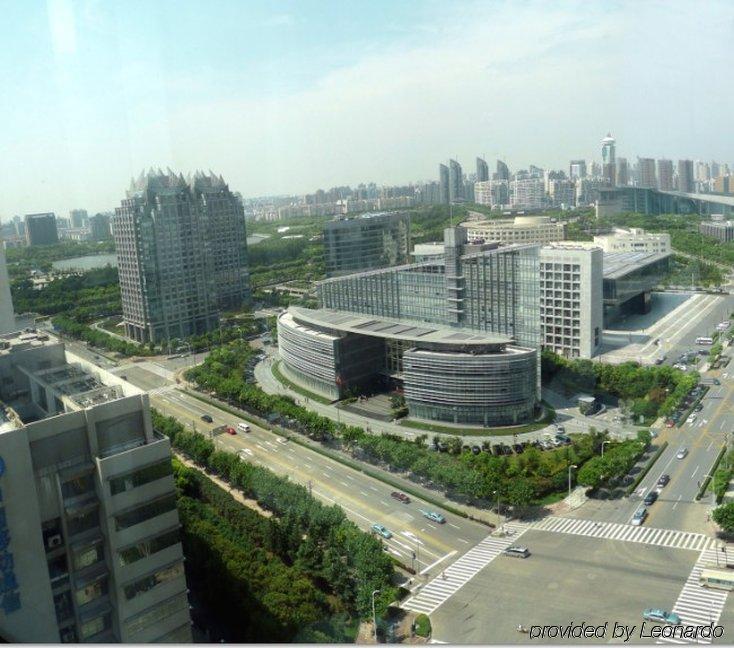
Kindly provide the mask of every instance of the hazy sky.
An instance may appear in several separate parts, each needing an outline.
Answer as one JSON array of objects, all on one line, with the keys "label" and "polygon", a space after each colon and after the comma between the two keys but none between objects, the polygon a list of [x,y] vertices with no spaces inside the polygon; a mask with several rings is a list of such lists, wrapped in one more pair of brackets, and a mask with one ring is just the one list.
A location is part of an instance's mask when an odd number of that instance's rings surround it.
[{"label": "hazy sky", "polygon": [[394,184],[437,176],[437,163],[453,155],[471,172],[476,154],[505,158],[512,169],[530,164],[564,169],[572,156],[599,159],[599,141],[608,130],[617,138],[617,155],[734,160],[733,120],[734,2],[695,1],[478,2],[386,0],[336,1],[176,0],[0,0],[0,81],[0,219],[38,210],[65,214],[69,208],[109,209],[119,204],[131,176],[152,165],[182,170],[213,169],[246,196],[304,192],[363,181]]}]

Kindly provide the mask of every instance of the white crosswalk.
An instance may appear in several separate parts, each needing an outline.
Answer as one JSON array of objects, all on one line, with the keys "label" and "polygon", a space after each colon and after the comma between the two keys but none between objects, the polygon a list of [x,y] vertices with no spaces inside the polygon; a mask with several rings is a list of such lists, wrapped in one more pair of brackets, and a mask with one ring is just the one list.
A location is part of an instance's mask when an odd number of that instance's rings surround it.
[{"label": "white crosswalk", "polygon": [[530,524],[528,528],[538,530],[631,542],[635,542],[657,546],[700,551],[707,549],[714,543],[713,539],[703,534],[697,533],[626,524],[602,522],[576,518],[567,518],[551,516]]},{"label": "white crosswalk", "polygon": [[440,575],[423,587],[420,592],[409,598],[402,605],[403,609],[429,614],[434,611],[486,566],[507,547],[515,544],[527,527],[516,528],[510,536],[502,538],[488,537],[466,553],[443,571],[445,577]]},{"label": "white crosswalk", "polygon": [[150,395],[159,395],[171,392],[175,390],[178,386],[171,384],[173,385],[166,385],[149,390],[148,393]]},{"label": "white crosswalk", "polygon": [[[716,557],[716,548],[703,550],[682,589],[672,611],[680,616],[683,625],[703,626],[712,623],[717,625],[726,602],[728,592],[725,590],[703,588],[699,583],[699,578],[701,571],[704,567],[715,563]],[[699,638],[695,640],[689,640],[674,638],[662,638],[655,643],[684,644],[694,642],[701,644],[711,644],[711,638]]]}]

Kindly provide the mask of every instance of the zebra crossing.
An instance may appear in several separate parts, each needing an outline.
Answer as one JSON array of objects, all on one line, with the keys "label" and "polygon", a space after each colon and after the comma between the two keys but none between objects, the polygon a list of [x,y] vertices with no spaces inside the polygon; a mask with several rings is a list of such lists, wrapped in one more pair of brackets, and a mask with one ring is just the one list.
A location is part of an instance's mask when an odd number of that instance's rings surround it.
[{"label": "zebra crossing", "polygon": [[[672,611],[680,616],[683,625],[706,625],[710,623],[717,625],[729,593],[725,590],[703,588],[699,583],[699,577],[703,568],[716,562],[716,547],[702,551],[682,589]],[[656,643],[684,644],[694,641],[669,637],[659,639]],[[697,638],[696,642],[702,644],[711,644],[711,638]]]},{"label": "zebra crossing", "polygon": [[148,389],[148,394],[152,396],[165,394],[174,391],[177,387],[174,383],[169,385],[165,385],[149,390]]},{"label": "zebra crossing", "polygon": [[401,606],[407,610],[429,614],[433,612],[485,567],[506,548],[516,543],[518,539],[528,527],[514,527],[510,536],[499,538],[490,536],[486,538],[444,570],[443,575],[439,575],[426,585],[416,594],[407,599]]},{"label": "zebra crossing", "polygon": [[663,547],[701,551],[709,549],[714,541],[708,536],[698,533],[617,523],[599,522],[583,519],[551,516],[530,524],[528,528],[535,530],[563,533],[646,544]]}]

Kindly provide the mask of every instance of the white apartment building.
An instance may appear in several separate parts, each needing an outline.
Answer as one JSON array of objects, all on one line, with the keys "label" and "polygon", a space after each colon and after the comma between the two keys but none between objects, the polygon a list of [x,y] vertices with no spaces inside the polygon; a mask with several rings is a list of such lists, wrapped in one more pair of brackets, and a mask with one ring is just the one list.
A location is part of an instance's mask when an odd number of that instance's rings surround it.
[{"label": "white apartment building", "polygon": [[618,228],[611,234],[594,236],[594,244],[602,248],[605,253],[630,252],[663,253],[671,254],[671,242],[669,233],[649,233],[640,228],[632,228],[626,229]]},{"label": "white apartment building", "polygon": [[531,209],[540,209],[544,207],[545,199],[545,184],[542,178],[525,178],[523,179],[517,179],[510,182],[510,205],[513,207]]},{"label": "white apartment building", "polygon": [[0,336],[0,572],[0,636],[13,643],[106,643],[191,642],[192,637],[169,440],[153,432],[147,394],[114,375],[65,352],[65,346],[43,334],[30,331]]},{"label": "white apartment building", "polygon": [[505,205],[509,202],[508,180],[488,180],[474,183],[474,201],[476,204],[489,206],[493,208]]},{"label": "white apartment building", "polygon": [[[462,223],[461,227],[467,229],[467,238],[471,243],[481,239],[487,242],[492,241],[503,243],[533,243],[544,244],[565,239],[565,223],[557,222],[546,216],[518,216],[513,219],[499,219],[476,221],[470,219]],[[469,212],[470,217],[475,212]]]},{"label": "white apartment building", "polygon": [[540,295],[541,339],[543,347],[568,358],[591,358],[598,352],[602,341],[603,317],[603,251],[599,248],[590,248],[568,243],[541,247],[540,253]]}]

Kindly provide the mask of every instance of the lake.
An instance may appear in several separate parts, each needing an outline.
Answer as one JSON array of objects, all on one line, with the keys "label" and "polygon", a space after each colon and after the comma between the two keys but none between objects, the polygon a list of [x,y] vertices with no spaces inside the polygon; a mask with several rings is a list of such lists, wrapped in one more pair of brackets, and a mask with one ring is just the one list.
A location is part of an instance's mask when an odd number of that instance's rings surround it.
[{"label": "lake", "polygon": [[102,268],[108,265],[115,267],[117,266],[116,254],[102,254],[100,255],[90,255],[71,258],[58,261],[52,263],[53,269],[62,271],[69,270],[89,270],[98,268]]}]

